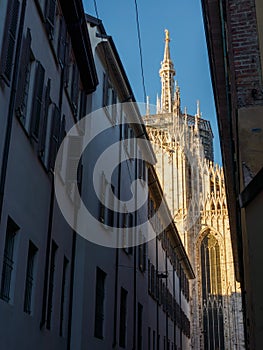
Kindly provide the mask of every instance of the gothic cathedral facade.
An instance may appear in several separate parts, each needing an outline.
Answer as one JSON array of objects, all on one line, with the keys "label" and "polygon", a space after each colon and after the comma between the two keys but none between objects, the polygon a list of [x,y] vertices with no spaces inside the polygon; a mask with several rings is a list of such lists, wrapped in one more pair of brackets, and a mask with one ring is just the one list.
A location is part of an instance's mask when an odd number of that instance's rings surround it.
[{"label": "gothic cathedral facade", "polygon": [[214,163],[213,146],[213,134],[209,121],[202,118],[198,101],[197,111],[194,116],[187,113],[186,108],[182,113],[179,86],[174,83],[175,71],[170,55],[170,42],[169,33],[166,29],[164,57],[159,73],[161,80],[161,99],[157,97],[156,112],[151,114],[149,105],[144,119],[150,139],[153,145],[157,159],[156,169],[166,198],[183,243],[193,266],[196,278],[191,281],[191,347],[195,350],[224,350],[244,349],[243,321],[240,285],[235,279],[228,214],[223,170],[221,166]]}]

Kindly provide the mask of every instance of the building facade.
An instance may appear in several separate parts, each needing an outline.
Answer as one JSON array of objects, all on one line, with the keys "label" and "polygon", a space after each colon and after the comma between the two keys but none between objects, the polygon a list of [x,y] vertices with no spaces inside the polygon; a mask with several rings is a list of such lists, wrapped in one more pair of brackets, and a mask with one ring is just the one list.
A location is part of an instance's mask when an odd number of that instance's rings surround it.
[{"label": "building facade", "polygon": [[[88,129],[91,134],[95,131],[99,120],[106,134],[98,139],[96,145],[83,153],[83,178],[87,179],[83,184],[82,193],[83,201],[93,203],[94,215],[97,219],[95,223],[87,221],[87,230],[94,232],[104,240],[105,245],[97,245],[77,236],[77,251],[75,273],[73,314],[74,324],[71,343],[72,349],[92,348],[97,349],[190,349],[190,320],[189,279],[195,278],[192,268],[166,203],[165,209],[156,216],[163,194],[156,173],[150,162],[142,161],[139,154],[150,154],[153,163],[155,156],[149,142],[146,148],[140,144],[140,139],[148,140],[146,129],[134,102],[133,94],[112,39],[106,32],[101,21],[88,15],[86,17],[99,83],[98,87],[92,97],[92,109],[93,119],[88,120]],[[95,177],[98,183],[102,183],[102,203],[92,191],[95,166],[100,154],[112,144],[119,142],[115,153],[118,165],[118,172],[114,172],[111,178],[107,175],[107,164]],[[135,197],[140,193],[149,193],[146,201],[140,210],[132,211],[125,204],[135,179],[139,179],[134,186],[133,191]],[[113,205],[116,210],[112,211],[108,210],[110,199],[108,192],[110,187],[118,198],[124,199],[123,203]],[[148,221],[155,233],[151,240],[147,239],[148,232],[131,227]],[[118,236],[119,249],[110,248],[108,238]],[[117,205],[122,206],[122,210],[117,210]],[[114,157],[109,157],[112,164]],[[89,161],[89,167],[84,166]],[[118,228],[122,231],[116,234]],[[156,237],[158,232],[162,233]]]},{"label": "building facade", "polygon": [[[136,105],[126,111],[125,102],[135,100],[113,41],[106,33],[100,20],[85,15],[81,0],[58,1],[50,0],[13,0],[0,2],[0,104],[1,108],[0,153],[1,170],[0,187],[0,325],[1,350],[30,349],[139,349],[190,349],[190,317],[189,280],[194,278],[194,273],[167,204],[156,220],[151,219],[164,196],[153,165],[135,158],[140,153],[155,158],[152,147],[139,146],[139,138],[149,139]],[[92,171],[99,153],[114,142],[126,140],[118,149],[120,165],[110,179],[103,171],[95,179],[102,196],[100,201],[92,191]],[[96,223],[86,222],[86,232],[108,239],[117,227],[121,228],[121,248],[102,246],[90,242],[76,232],[80,221],[79,203],[75,200],[78,193],[96,219]],[[139,178],[135,187],[135,196],[150,189],[149,194],[140,214],[125,210],[115,212],[108,209],[110,188],[119,198],[128,198],[132,181]],[[85,132],[92,133],[98,127],[98,120],[82,118],[98,109],[102,110],[106,134],[85,151],[78,166],[73,150],[80,148]],[[60,182],[65,190],[64,205],[70,207],[75,204],[71,214],[76,224],[73,229],[66,221],[56,196],[54,184]],[[139,232],[129,235],[129,229],[140,221],[148,221],[155,236],[150,242],[146,242],[147,232]],[[83,119],[86,125],[64,143],[65,136],[72,126]],[[59,148],[64,156],[55,159]],[[120,161],[125,153],[126,161]],[[78,176],[74,182],[74,170]]]},{"label": "building facade", "polygon": [[263,45],[262,26],[263,11],[262,2],[257,0],[229,1],[207,1],[202,1],[205,27],[210,61],[210,67],[216,105],[223,160],[226,178],[226,184],[230,218],[231,236],[232,240],[236,275],[242,286],[243,298],[243,306],[245,313],[246,347],[250,349],[261,349],[263,345],[263,330],[262,300],[261,296],[263,289],[262,280],[259,276],[262,263],[262,255],[261,251],[263,222],[261,217],[263,192],[262,170],[263,160],[262,113],[263,103],[262,84],[263,72],[262,68],[263,56],[262,49]]},{"label": "building facade", "polygon": [[1,325],[1,349],[64,349],[68,347],[71,332],[72,272],[74,257],[74,236],[71,227],[67,225],[56,202],[53,181],[56,152],[64,135],[76,121],[85,115],[88,96],[97,87],[96,74],[87,28],[80,25],[73,27],[84,15],[81,1],[70,1],[66,3],[51,1],[14,0],[0,2],[0,30],[1,64],[0,75],[1,137],[0,155],[1,169],[1,185],[0,208],[1,218],[0,231],[1,289],[0,293]]},{"label": "building facade", "polygon": [[164,57],[161,66],[160,73],[162,90],[160,101],[157,97],[156,114],[150,113],[150,105],[145,118],[147,128],[157,159],[156,170],[183,243],[193,266],[196,277],[191,283],[192,322],[191,345],[193,349],[244,349],[244,343],[240,284],[235,279],[227,203],[223,169],[213,162],[213,136],[210,123],[201,117],[199,102],[197,104],[197,113],[193,116],[188,114],[186,109],[182,113],[180,98],[180,89],[177,83],[174,89],[175,70],[170,55],[169,40],[169,34],[166,30]]}]

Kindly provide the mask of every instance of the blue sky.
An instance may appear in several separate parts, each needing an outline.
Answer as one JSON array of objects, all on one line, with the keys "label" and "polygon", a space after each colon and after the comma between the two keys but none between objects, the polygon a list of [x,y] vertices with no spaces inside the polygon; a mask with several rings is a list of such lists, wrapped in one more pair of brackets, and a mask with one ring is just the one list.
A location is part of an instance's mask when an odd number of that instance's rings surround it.
[{"label": "blue sky", "polygon": [[[155,104],[157,92],[160,96],[160,80],[159,73],[160,63],[163,58],[164,44],[164,30],[169,29],[171,41],[170,45],[171,55],[176,71],[176,78],[181,90],[182,110],[186,106],[189,114],[196,114],[196,102],[199,98],[203,118],[210,120],[214,134],[215,161],[221,163],[221,159],[213,95],[210,77],[209,67],[200,0],[137,0],[139,13],[146,92],[150,99],[150,103]],[[136,24],[135,0],[96,0],[99,16],[102,20],[107,33],[112,36],[132,87],[137,101],[144,102]],[[90,0],[83,0],[85,11],[95,17],[94,1]]]}]

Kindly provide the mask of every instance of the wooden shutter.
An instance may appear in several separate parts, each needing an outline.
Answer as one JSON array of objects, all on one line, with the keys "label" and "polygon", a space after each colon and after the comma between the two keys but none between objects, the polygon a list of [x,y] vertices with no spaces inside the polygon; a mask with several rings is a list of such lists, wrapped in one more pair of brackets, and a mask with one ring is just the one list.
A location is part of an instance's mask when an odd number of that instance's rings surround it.
[{"label": "wooden shutter", "polygon": [[106,212],[105,203],[105,195],[107,184],[106,178],[104,172],[102,174],[101,182],[101,193],[100,210],[100,220],[103,224],[105,221],[105,216]]},{"label": "wooden shutter", "polygon": [[79,136],[70,136],[69,139],[68,147],[67,160],[67,164],[66,181],[69,182],[78,182],[78,167],[82,145],[82,138]]},{"label": "wooden shutter", "polygon": [[97,268],[96,287],[96,291],[95,312],[95,319],[94,332],[94,336],[98,338],[103,339],[103,331],[104,311],[104,307],[105,287],[105,280],[106,276],[105,272]]},{"label": "wooden shutter", "polygon": [[102,103],[103,107],[107,106],[108,104],[108,87],[109,83],[108,81],[108,77],[104,72],[103,77],[103,99]]},{"label": "wooden shutter", "polygon": [[21,56],[20,61],[20,65],[18,85],[16,97],[16,108],[15,106],[16,115],[20,118],[24,120],[25,120],[26,109],[27,103],[26,96],[28,93],[29,82],[30,66],[30,56],[31,38],[31,34],[30,29],[27,29],[26,37],[23,38],[23,43]]},{"label": "wooden shutter", "polygon": [[34,85],[33,102],[31,113],[31,135],[33,135],[37,140],[39,136],[39,129],[42,110],[42,103],[44,83],[45,71],[43,67],[40,62],[37,62],[36,72]]},{"label": "wooden shutter", "polygon": [[79,119],[83,118],[86,114],[87,104],[87,96],[84,90],[82,90],[81,93],[80,106],[79,115]]},{"label": "wooden shutter", "polygon": [[115,91],[114,90],[113,88],[112,91],[112,102],[111,100],[112,104],[112,118],[113,122],[116,122],[117,116],[117,105],[116,107],[117,100],[117,96]]},{"label": "wooden shutter", "polygon": [[82,190],[82,186],[83,170],[83,164],[79,163],[79,165],[77,171],[77,181],[78,189],[81,196]]},{"label": "wooden shutter", "polygon": [[[60,127],[59,138],[58,143],[58,148],[57,146],[58,150],[63,140],[66,135],[66,122],[65,115],[63,115]],[[60,154],[60,157],[57,157],[57,165],[59,170],[63,169],[62,168],[62,165],[64,153],[64,148],[63,150]]]},{"label": "wooden shutter", "polygon": [[46,26],[48,34],[50,39],[53,39],[54,26],[55,22],[56,12],[56,0],[47,0],[46,3],[45,15],[46,17]]},{"label": "wooden shutter", "polygon": [[54,167],[57,153],[59,141],[60,129],[60,112],[57,106],[55,106],[53,112],[52,119],[52,123],[50,137],[49,156],[49,168],[53,170],[54,170]]},{"label": "wooden shutter", "polygon": [[60,30],[58,44],[58,58],[60,63],[63,68],[65,64],[65,59],[66,47],[67,43],[66,42],[67,33],[66,29],[66,25],[64,17],[61,17],[60,20]]},{"label": "wooden shutter", "polygon": [[66,120],[65,115],[63,115],[61,123],[60,133],[59,142],[59,147],[60,145],[61,144],[63,140],[66,135]]},{"label": "wooden shutter", "polygon": [[7,8],[6,19],[4,32],[5,32],[2,49],[1,61],[0,66],[0,74],[6,81],[10,82],[13,64],[15,48],[16,35],[18,22],[19,8],[20,4],[18,0],[9,0]]},{"label": "wooden shutter", "polygon": [[78,106],[79,90],[79,74],[78,69],[76,64],[74,64],[72,68],[73,68],[72,73],[72,81],[71,92],[71,96],[73,111],[74,115],[78,114],[77,113]]},{"label": "wooden shutter", "polygon": [[69,73],[71,61],[71,44],[70,39],[67,35],[65,50],[65,58],[64,73],[63,78],[64,82],[64,86],[67,87],[68,87],[69,81]]},{"label": "wooden shutter", "polygon": [[43,158],[45,153],[46,139],[47,125],[48,115],[50,103],[50,84],[51,82],[49,78],[48,81],[47,85],[45,89],[44,103],[43,108],[43,113],[41,114],[40,127],[40,133],[39,138],[38,151],[41,158]]}]

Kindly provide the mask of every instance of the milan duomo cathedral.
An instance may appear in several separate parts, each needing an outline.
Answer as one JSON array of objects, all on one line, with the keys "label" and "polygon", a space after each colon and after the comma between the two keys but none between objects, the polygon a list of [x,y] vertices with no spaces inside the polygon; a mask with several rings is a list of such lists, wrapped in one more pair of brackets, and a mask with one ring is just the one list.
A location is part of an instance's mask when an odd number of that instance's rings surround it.
[{"label": "milan duomo cathedral", "polygon": [[191,281],[191,345],[194,350],[203,349],[207,350],[226,349],[244,349],[243,321],[240,285],[235,280],[234,270],[224,176],[222,167],[214,163],[213,148],[213,134],[209,121],[202,118],[198,101],[196,115],[189,115],[186,109],[182,111],[181,106],[179,85],[174,83],[174,78],[176,74],[170,55],[170,42],[169,33],[166,29],[164,57],[159,73],[161,80],[161,99],[157,97],[156,110],[155,114],[151,113],[149,104],[146,112],[145,121],[150,139],[153,145],[157,159],[156,169],[168,204],[173,216],[180,235],[193,267],[196,278]]}]

